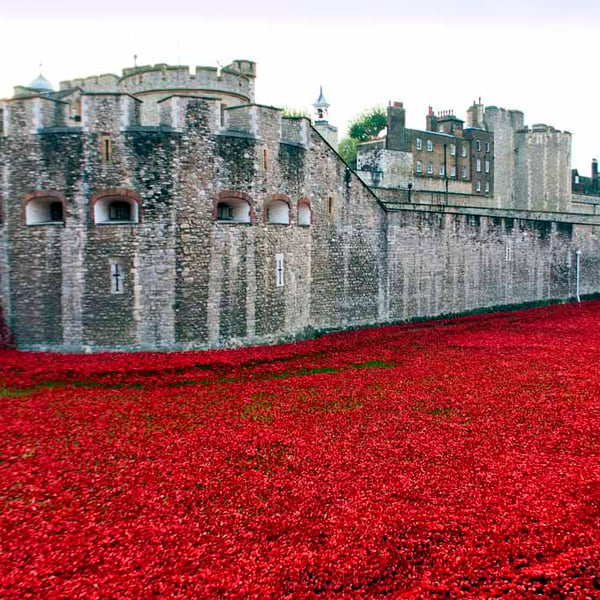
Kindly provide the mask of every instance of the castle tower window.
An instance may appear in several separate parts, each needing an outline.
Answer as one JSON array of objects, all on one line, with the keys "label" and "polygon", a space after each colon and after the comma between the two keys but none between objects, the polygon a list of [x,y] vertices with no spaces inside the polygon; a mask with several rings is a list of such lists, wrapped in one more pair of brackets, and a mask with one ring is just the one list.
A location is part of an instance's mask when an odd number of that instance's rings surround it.
[{"label": "castle tower window", "polygon": [[290,212],[288,203],[283,200],[273,200],[267,205],[266,216],[267,223],[272,224],[290,224]]},{"label": "castle tower window", "polygon": [[267,148],[263,148],[263,168],[265,171],[268,170],[269,155],[268,150]]},{"label": "castle tower window", "polygon": [[229,221],[233,220],[233,211],[232,207],[228,204],[220,201],[217,205],[217,220],[225,221]]},{"label": "castle tower window", "polygon": [[244,199],[232,197],[233,198],[223,198],[217,203],[216,210],[216,220],[219,222],[246,223],[251,223],[251,212],[249,202]]},{"label": "castle tower window", "polygon": [[63,214],[63,202],[53,196],[34,196],[26,201],[24,214],[26,225],[61,225],[64,223]]},{"label": "castle tower window", "polygon": [[329,196],[328,199],[327,208],[328,206],[328,213],[331,214],[333,213],[334,205],[334,201],[333,197]]},{"label": "castle tower window", "polygon": [[276,287],[284,287],[284,256],[281,252],[275,255],[276,261]]},{"label": "castle tower window", "polygon": [[310,205],[308,201],[300,201],[298,208],[298,225],[303,226],[310,226],[312,222],[312,213]]},{"label": "castle tower window", "polygon": [[56,202],[51,202],[49,207],[50,211],[50,222],[63,222],[63,206],[62,202],[54,201]]},{"label": "castle tower window", "polygon": [[120,295],[125,293],[125,271],[123,265],[120,260],[112,259],[109,260],[110,278],[110,289],[112,295]]},{"label": "castle tower window", "polygon": [[109,220],[114,221],[131,221],[131,207],[129,203],[124,201],[114,201],[109,204]]},{"label": "castle tower window", "polygon": [[112,161],[112,141],[108,136],[103,136],[100,141],[102,158],[103,162],[107,163]]},{"label": "castle tower window", "polygon": [[129,196],[116,196],[108,195],[97,197],[93,200],[93,219],[95,224],[130,224],[139,222],[139,205],[137,200]]}]

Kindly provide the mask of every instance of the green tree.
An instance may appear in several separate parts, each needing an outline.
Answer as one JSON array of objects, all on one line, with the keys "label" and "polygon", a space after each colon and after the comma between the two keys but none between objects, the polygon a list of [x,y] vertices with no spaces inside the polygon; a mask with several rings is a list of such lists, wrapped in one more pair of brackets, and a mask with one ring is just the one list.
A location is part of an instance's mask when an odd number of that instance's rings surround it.
[{"label": "green tree", "polygon": [[378,106],[371,109],[364,111],[355,117],[350,123],[348,133],[348,137],[342,139],[339,144],[338,151],[344,160],[352,166],[356,165],[357,143],[376,139],[378,135],[387,125],[387,117],[385,108]]}]

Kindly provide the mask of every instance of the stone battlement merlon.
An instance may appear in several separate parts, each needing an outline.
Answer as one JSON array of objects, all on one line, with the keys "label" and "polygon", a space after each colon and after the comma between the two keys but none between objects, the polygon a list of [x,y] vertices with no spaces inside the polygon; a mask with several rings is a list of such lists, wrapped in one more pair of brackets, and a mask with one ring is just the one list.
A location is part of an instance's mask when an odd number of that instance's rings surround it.
[{"label": "stone battlement merlon", "polygon": [[103,75],[91,76],[69,80],[61,81],[59,85],[59,90],[62,91],[70,90],[76,88],[80,88],[85,92],[119,92],[118,85],[120,78],[114,74],[108,73]]},{"label": "stone battlement merlon", "polygon": [[[163,96],[170,92],[196,92],[200,94],[207,93],[230,97],[230,103],[249,103],[254,101],[254,80],[256,76],[256,64],[248,60],[236,60],[222,68],[203,66],[190,67],[185,65],[170,65],[163,63],[125,68],[120,76],[111,73],[68,80],[60,82],[59,91],[63,92],[79,88],[84,92],[113,93],[129,93],[135,95]],[[30,91],[24,88],[17,95],[28,95]]]}]

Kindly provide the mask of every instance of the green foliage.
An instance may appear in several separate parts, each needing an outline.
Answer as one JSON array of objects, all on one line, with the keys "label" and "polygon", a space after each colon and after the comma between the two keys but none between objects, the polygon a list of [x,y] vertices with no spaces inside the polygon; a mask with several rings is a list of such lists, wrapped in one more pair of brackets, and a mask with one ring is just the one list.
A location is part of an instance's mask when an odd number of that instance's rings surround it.
[{"label": "green foliage", "polygon": [[360,114],[350,123],[349,132],[349,137],[354,139],[360,142],[375,139],[380,132],[387,126],[387,118],[385,109],[381,107],[375,107]]},{"label": "green foliage", "polygon": [[387,126],[387,117],[385,108],[377,106],[361,113],[352,120],[349,127],[348,137],[342,139],[339,144],[338,151],[344,160],[352,166],[356,165],[357,143],[371,140],[377,138],[378,134]]},{"label": "green foliage", "polygon": [[356,159],[357,149],[357,140],[347,137],[342,139],[339,143],[338,148],[338,152],[343,159],[346,163],[350,164],[354,163]]},{"label": "green foliage", "polygon": [[282,116],[285,118],[310,118],[310,113],[307,109],[303,108],[299,108],[289,107],[285,106],[287,107],[283,107],[283,112]]}]

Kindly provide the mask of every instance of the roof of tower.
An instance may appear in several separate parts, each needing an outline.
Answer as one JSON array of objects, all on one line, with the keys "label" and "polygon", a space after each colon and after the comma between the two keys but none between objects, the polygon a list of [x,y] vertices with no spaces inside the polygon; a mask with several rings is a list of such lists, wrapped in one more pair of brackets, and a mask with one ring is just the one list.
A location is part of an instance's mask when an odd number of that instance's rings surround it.
[{"label": "roof of tower", "polygon": [[40,73],[38,77],[33,81],[29,84],[28,88],[38,91],[43,92],[50,92],[54,90],[50,82]]},{"label": "roof of tower", "polygon": [[330,106],[330,105],[325,98],[323,94],[323,89],[322,85],[321,85],[318,99],[315,101],[314,106],[316,107],[321,106],[326,107]]}]

